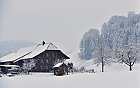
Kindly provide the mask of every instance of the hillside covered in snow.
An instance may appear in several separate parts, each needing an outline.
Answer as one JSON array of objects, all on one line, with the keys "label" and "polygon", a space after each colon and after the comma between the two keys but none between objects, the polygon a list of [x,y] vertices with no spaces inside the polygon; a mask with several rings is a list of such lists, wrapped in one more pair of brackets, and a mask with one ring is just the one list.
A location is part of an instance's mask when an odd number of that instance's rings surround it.
[{"label": "hillside covered in snow", "polygon": [[[89,70],[93,69],[98,73],[102,72],[101,71],[101,64],[98,66],[95,64],[93,59],[88,60],[80,59],[79,56],[79,52],[81,51],[76,51],[70,54],[69,55],[70,59],[68,60],[66,60],[66,63],[70,62],[69,63],[73,62],[71,63],[73,63],[75,68],[79,68],[83,67],[87,70]],[[129,67],[125,64],[121,63],[113,63],[109,65],[105,65],[105,72],[112,72],[125,71],[129,71]],[[140,64],[140,63],[138,63],[133,66],[133,70],[140,70],[140,66],[139,68]]]}]

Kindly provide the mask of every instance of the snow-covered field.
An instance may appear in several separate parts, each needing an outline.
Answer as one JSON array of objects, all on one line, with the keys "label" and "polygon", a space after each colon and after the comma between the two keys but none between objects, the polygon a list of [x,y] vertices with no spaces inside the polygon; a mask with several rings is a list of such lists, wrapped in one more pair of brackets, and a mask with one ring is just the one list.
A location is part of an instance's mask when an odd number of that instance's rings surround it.
[{"label": "snow-covered field", "polygon": [[4,76],[0,78],[0,88],[140,88],[140,71],[133,71],[131,72],[126,71],[122,72],[116,72],[94,73],[78,73],[62,76],[55,76],[51,73],[34,73],[31,75],[21,75],[13,77]]},{"label": "snow-covered field", "polygon": [[34,73],[31,75],[19,75],[12,77],[5,76],[1,77],[0,78],[0,88],[140,88],[140,64],[136,64],[133,66],[133,70],[134,71],[130,72],[128,67],[124,64],[117,64],[109,66],[105,66],[105,72],[103,73],[100,72],[100,66],[96,67],[98,66],[94,65],[92,60],[84,61],[85,60],[80,60],[77,55],[78,51],[76,52],[71,54],[70,57],[71,59],[65,62],[73,62],[75,67],[78,67],[83,66],[87,69],[91,69],[94,68],[97,73],[77,73],[61,76],[56,76],[52,74],[54,73]]}]

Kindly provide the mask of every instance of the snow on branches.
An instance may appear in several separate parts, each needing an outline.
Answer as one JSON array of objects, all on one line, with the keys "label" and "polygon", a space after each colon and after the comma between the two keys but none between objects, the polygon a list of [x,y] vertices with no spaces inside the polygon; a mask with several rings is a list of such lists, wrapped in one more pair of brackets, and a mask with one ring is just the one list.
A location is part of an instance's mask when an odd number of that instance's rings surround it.
[{"label": "snow on branches", "polygon": [[132,71],[132,67],[137,61],[138,60],[140,59],[139,55],[140,49],[138,45],[130,44],[131,45],[127,45],[125,48],[121,49],[116,49],[115,52],[116,57],[118,62],[123,63],[125,63],[128,67],[129,65],[129,70]]},{"label": "snow on branches", "polygon": [[35,65],[35,63],[33,59],[29,59],[27,60],[23,60],[24,62],[22,67],[24,72],[25,73],[29,74],[29,70],[30,72],[31,70]]}]

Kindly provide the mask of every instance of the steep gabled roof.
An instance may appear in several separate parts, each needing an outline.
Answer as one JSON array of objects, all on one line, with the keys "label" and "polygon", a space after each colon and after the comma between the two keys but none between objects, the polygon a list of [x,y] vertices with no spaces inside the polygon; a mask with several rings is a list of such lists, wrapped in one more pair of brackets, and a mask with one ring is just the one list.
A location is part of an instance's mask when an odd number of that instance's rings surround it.
[{"label": "steep gabled roof", "polygon": [[47,44],[42,45],[44,44],[39,44],[36,46],[37,47],[33,49],[30,54],[25,56],[26,57],[19,58],[21,59],[19,60],[24,59],[32,58],[41,53],[45,51],[46,50],[58,50],[56,46],[51,43],[45,43]]},{"label": "steep gabled roof", "polygon": [[15,61],[17,61],[23,59],[31,58],[45,51],[46,50],[58,50],[58,48],[54,45],[51,43],[47,43],[43,44],[39,44],[36,46],[30,47],[22,48],[16,52],[10,54],[1,58],[0,57],[0,62]]}]

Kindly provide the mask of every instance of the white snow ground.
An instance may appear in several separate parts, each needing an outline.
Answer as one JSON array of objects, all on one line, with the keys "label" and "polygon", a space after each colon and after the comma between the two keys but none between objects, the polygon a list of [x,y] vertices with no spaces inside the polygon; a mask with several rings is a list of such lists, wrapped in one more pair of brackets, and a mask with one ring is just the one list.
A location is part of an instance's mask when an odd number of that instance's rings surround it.
[{"label": "white snow ground", "polygon": [[84,61],[79,59],[77,54],[78,52],[78,51],[74,53],[70,55],[69,55],[71,59],[68,61],[66,62],[73,62],[74,64],[74,66],[85,66],[86,69],[90,69],[93,68],[98,72],[96,73],[77,73],[61,76],[54,76],[53,73],[34,73],[31,75],[20,75],[12,77],[5,76],[1,77],[0,78],[0,88],[140,88],[140,64],[135,64],[132,72],[130,72],[128,67],[124,64],[125,65],[117,64],[110,66],[112,67],[106,66],[105,67],[105,71],[104,73],[100,73],[100,66],[98,67],[92,64],[93,61],[92,60]]},{"label": "white snow ground", "polygon": [[31,75],[23,75],[12,77],[5,76],[0,78],[0,88],[140,88],[140,71],[135,71],[131,72],[125,71],[127,72],[116,72],[94,73],[78,73],[62,76],[54,76],[53,74],[49,73],[34,73]]}]

